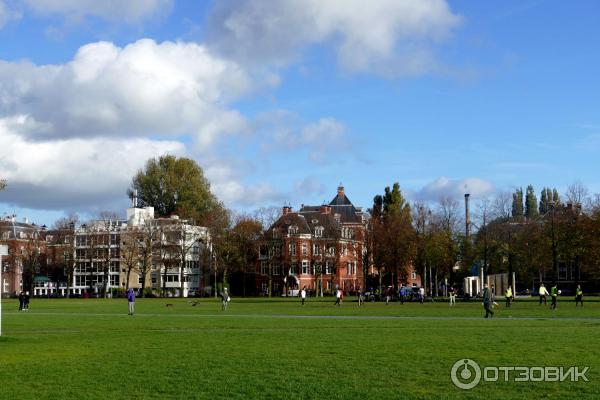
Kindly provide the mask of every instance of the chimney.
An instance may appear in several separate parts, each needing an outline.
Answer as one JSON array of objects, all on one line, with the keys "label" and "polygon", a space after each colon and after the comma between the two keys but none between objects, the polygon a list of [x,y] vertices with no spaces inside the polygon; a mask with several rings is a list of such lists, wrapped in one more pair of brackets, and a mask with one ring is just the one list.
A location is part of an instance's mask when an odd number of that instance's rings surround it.
[{"label": "chimney", "polygon": [[289,206],[283,206],[282,211],[282,215],[285,216],[289,214],[291,212],[292,208]]},{"label": "chimney", "polygon": [[465,230],[466,238],[470,238],[470,227],[471,223],[470,219],[469,200],[470,194],[466,192],[464,196],[465,200]]},{"label": "chimney", "polygon": [[345,194],[344,187],[340,182],[340,184],[337,189],[337,194],[339,197],[343,197]]},{"label": "chimney", "polygon": [[324,203],[321,207],[321,213],[324,214],[329,214],[331,211],[331,207],[329,205],[325,204]]}]

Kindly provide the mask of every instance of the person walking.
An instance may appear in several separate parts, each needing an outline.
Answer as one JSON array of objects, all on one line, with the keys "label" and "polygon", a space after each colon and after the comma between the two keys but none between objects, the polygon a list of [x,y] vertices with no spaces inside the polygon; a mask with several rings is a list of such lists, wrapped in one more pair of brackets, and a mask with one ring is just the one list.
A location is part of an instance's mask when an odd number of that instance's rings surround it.
[{"label": "person walking", "polygon": [[342,291],[341,289],[337,289],[336,294],[336,303],[335,301],[334,305],[341,306],[342,296]]},{"label": "person walking", "polygon": [[552,309],[556,309],[557,304],[557,300],[558,292],[557,285],[555,282],[552,287],[550,292],[551,298],[551,304],[550,308]]},{"label": "person walking", "polygon": [[228,293],[228,289],[226,288],[225,287],[222,293],[221,292],[222,306],[222,311],[226,311],[227,309],[228,304],[230,301],[231,300],[229,295]]},{"label": "person walking", "polygon": [[449,292],[449,305],[451,306],[455,306],[456,296],[456,292],[453,286],[452,285],[449,289],[448,294]]},{"label": "person walking", "polygon": [[424,303],[425,295],[425,290],[422,286],[419,290],[419,300],[422,305]]},{"label": "person walking", "polygon": [[25,302],[25,295],[23,291],[22,290],[19,294],[18,298],[19,300],[19,311],[23,311]]},{"label": "person walking", "polygon": [[405,285],[402,285],[399,291],[399,298],[401,305],[403,305],[405,300],[406,290],[404,286]]},{"label": "person walking", "polygon": [[511,306],[513,297],[512,289],[510,286],[506,289],[505,294],[505,298],[506,304],[504,305],[508,308],[512,307]]},{"label": "person walking", "polygon": [[386,289],[385,297],[386,305],[390,305],[389,304],[391,297],[391,292],[392,288],[391,287]]},{"label": "person walking", "polygon": [[576,308],[578,305],[579,302],[583,308],[583,298],[582,300],[583,293],[581,288],[578,284],[575,292],[576,296],[575,295]]},{"label": "person walking", "polygon": [[128,306],[128,315],[132,316],[134,315],[135,301],[135,293],[133,289],[131,288],[129,288],[127,292]]},{"label": "person walking", "polygon": [[364,304],[364,294],[361,287],[360,289],[359,287],[358,292],[358,305],[361,306]]},{"label": "person walking", "polygon": [[300,292],[301,301],[301,305],[304,306],[306,297],[306,286],[304,286]]},{"label": "person walking", "polygon": [[547,297],[549,294],[546,288],[543,283],[540,283],[539,292],[539,305],[541,305],[543,300],[544,305],[547,305]]},{"label": "person walking", "polygon": [[483,305],[486,312],[485,317],[486,318],[492,318],[494,314],[493,309],[492,311],[493,303],[493,295],[487,284],[484,285],[483,298]]},{"label": "person walking", "polygon": [[24,310],[29,310],[30,296],[29,291],[27,291],[25,292],[24,301]]}]

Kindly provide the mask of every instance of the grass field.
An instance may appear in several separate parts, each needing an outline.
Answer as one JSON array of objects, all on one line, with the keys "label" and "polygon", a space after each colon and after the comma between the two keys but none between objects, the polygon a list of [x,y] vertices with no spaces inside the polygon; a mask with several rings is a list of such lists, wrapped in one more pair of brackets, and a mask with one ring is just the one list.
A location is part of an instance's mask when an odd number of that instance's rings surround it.
[{"label": "grass field", "polygon": [[[0,340],[0,399],[103,399],[190,398],[213,399],[419,399],[446,398],[527,399],[598,398],[600,391],[600,302],[589,302],[577,310],[573,302],[561,299],[557,310],[550,310],[532,301],[517,300],[509,311],[502,305],[496,308],[496,319],[484,320],[481,303],[459,303],[452,309],[445,303],[403,304],[368,303],[359,309],[356,302],[346,302],[340,307],[333,307],[333,299],[309,299],[303,308],[296,299],[236,299],[224,313],[217,301],[204,299],[195,307],[185,299],[137,299],[135,317],[128,316],[126,299],[100,300],[33,300],[29,312],[18,312],[15,300],[3,300],[3,336]],[[450,371],[455,361],[468,357],[483,366],[589,366],[588,382],[482,382],[472,390],[460,390],[451,383]]]}]

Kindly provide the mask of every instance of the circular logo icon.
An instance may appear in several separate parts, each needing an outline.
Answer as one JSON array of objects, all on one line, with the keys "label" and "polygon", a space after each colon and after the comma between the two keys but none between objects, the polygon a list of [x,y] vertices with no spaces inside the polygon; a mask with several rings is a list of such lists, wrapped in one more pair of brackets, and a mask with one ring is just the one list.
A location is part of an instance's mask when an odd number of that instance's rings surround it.
[{"label": "circular logo icon", "polygon": [[459,388],[465,390],[471,389],[478,385],[481,379],[481,369],[477,363],[470,359],[461,359],[454,364],[451,371],[451,379],[454,385]]}]

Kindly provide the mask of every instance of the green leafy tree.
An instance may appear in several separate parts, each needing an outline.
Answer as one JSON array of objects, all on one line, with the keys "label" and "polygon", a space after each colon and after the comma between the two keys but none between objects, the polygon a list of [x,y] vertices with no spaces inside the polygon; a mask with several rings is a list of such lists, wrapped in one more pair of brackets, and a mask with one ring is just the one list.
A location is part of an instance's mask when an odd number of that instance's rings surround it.
[{"label": "green leafy tree", "polygon": [[525,207],[525,215],[527,219],[531,219],[535,218],[539,215],[537,199],[532,185],[528,185],[526,190]]},{"label": "green leafy tree", "polygon": [[513,194],[512,209],[512,217],[515,218],[521,218],[524,216],[523,201],[523,192],[522,188],[518,188]]},{"label": "green leafy tree", "polygon": [[395,287],[397,277],[405,275],[408,267],[414,258],[415,248],[415,230],[412,224],[411,209],[409,204],[403,196],[398,183],[394,183],[391,189],[387,186],[383,197],[377,196],[375,198],[374,210],[382,210],[381,215],[374,238],[377,242],[376,248],[377,250],[376,262],[380,263],[378,267],[380,271],[379,275],[381,288],[382,268],[388,273],[392,274],[390,283]]},{"label": "green leafy tree", "polygon": [[201,222],[223,209],[222,205],[210,191],[210,183],[205,177],[202,169],[194,160],[187,158],[180,158],[170,155],[165,155],[158,158],[153,158],[147,161],[145,168],[141,170],[133,177],[131,186],[128,190],[128,194],[131,198],[136,190],[140,206],[152,206],[158,216],[168,216],[176,213],[185,218]]}]

